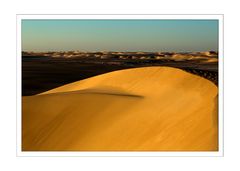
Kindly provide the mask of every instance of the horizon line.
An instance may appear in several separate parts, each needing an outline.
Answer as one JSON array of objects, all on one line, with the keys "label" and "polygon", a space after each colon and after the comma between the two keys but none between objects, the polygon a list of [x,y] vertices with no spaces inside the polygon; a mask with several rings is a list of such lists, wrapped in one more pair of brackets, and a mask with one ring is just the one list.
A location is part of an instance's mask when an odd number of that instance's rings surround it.
[{"label": "horizon line", "polygon": [[178,53],[185,52],[210,52],[210,51],[214,52],[218,52],[218,50],[213,50],[197,51],[113,51],[109,50],[109,51],[108,50],[94,51],[78,50],[62,50],[62,51],[60,50],[40,51],[24,50],[20,51],[23,52],[33,52],[37,53],[56,52],[77,52],[75,51],[82,52],[90,52],[92,53],[97,52],[152,52],[150,53],[159,52],[180,52]]}]

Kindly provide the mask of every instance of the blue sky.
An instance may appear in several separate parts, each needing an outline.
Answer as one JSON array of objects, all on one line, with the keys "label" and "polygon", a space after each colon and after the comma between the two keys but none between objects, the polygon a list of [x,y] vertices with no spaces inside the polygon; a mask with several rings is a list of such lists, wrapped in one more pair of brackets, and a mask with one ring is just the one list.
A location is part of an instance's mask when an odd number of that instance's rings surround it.
[{"label": "blue sky", "polygon": [[218,20],[22,20],[22,51],[66,51],[70,50],[91,51],[146,51],[150,52],[161,51],[175,51],[180,52],[218,50]]}]

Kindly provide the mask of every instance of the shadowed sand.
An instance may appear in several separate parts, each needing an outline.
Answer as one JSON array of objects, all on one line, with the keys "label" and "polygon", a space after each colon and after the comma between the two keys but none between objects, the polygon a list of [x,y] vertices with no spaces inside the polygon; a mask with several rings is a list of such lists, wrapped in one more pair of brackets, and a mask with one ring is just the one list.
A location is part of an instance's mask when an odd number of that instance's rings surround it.
[{"label": "shadowed sand", "polygon": [[179,69],[167,67],[145,67],[140,68],[121,70],[108,73],[93,77],[66,85],[34,96],[27,96],[23,97],[22,133],[22,149],[25,151],[69,151],[73,150],[80,151],[218,151],[217,99],[218,89],[213,83],[201,77],[186,72]]}]

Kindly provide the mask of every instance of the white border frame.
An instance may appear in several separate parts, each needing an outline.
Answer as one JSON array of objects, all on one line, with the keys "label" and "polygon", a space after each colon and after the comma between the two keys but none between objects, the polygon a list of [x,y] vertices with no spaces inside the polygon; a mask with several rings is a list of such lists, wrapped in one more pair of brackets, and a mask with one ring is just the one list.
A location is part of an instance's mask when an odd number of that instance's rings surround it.
[{"label": "white border frame", "polygon": [[[178,156],[183,157],[187,156],[192,157],[224,157],[224,132],[223,128],[224,120],[224,110],[223,106],[224,104],[223,93],[224,89],[223,84],[223,73],[224,68],[223,64],[224,52],[224,29],[224,14],[176,14],[172,15],[154,14],[85,14],[73,14],[49,14],[51,15],[45,14],[17,14],[16,17],[16,45],[17,53],[16,51],[17,63],[16,69],[17,81],[17,97],[16,134],[16,156],[19,157],[65,157],[63,156],[72,157],[161,157]],[[21,89],[22,79],[21,70],[22,72],[21,53],[22,49],[21,42],[21,19],[190,19],[195,20],[206,19],[210,19],[219,20],[219,65],[218,69],[219,75],[218,88],[219,92],[218,109],[218,145],[219,151],[215,152],[158,152],[160,151],[152,152],[81,152],[79,151],[73,152],[25,152],[21,151],[21,143],[22,127],[21,122],[22,100]]]}]

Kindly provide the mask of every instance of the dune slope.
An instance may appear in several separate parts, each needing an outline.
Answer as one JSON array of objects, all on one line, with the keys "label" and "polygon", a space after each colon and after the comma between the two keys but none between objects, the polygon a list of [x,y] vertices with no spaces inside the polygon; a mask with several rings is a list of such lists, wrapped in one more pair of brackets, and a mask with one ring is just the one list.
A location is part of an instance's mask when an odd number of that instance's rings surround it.
[{"label": "dune slope", "polygon": [[76,82],[48,91],[38,95],[23,97],[22,122],[22,150],[25,151],[214,151],[218,150],[217,98],[218,90],[216,86],[208,80],[175,68],[165,67],[146,67],[140,68],[121,70],[112,72]]}]

